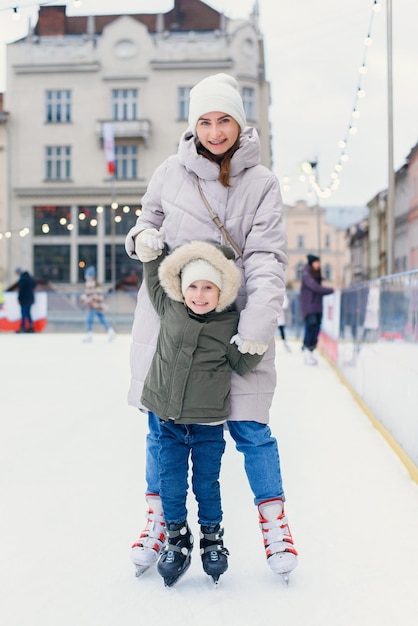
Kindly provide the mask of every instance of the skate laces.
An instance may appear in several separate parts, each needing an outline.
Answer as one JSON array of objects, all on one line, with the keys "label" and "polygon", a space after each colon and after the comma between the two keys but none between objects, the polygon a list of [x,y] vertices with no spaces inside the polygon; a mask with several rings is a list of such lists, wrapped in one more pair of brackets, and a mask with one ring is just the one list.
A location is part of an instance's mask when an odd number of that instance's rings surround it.
[{"label": "skate laces", "polygon": [[150,507],[146,515],[147,519],[146,525],[144,529],[140,534],[138,541],[133,544],[132,548],[138,547],[143,548],[149,548],[154,550],[158,553],[160,552],[165,542],[166,538],[165,521],[162,513],[156,513]]},{"label": "skate laces", "polygon": [[266,519],[260,510],[259,516],[260,527],[262,532],[267,558],[279,552],[290,552],[297,556],[297,552],[293,544],[293,539],[289,527],[287,518],[284,513],[284,509],[275,519],[271,520]]}]

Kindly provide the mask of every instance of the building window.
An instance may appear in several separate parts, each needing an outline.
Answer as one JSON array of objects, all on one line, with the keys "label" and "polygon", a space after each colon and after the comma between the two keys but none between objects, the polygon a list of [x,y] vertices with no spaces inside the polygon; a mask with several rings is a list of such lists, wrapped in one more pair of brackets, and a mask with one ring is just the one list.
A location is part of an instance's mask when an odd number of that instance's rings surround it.
[{"label": "building window", "polygon": [[305,246],[305,239],[304,235],[297,235],[297,239],[296,246],[298,249],[303,249]]},{"label": "building window", "polygon": [[62,236],[70,236],[70,230],[68,227],[71,223],[71,210],[69,206],[34,206],[34,232],[35,236],[39,235]]},{"label": "building window", "polygon": [[97,246],[94,244],[82,244],[78,246],[78,281],[81,282],[85,281],[84,273],[87,267],[93,266],[97,269]]},{"label": "building window", "polygon": [[189,112],[189,99],[191,87],[178,87],[178,120],[183,121],[188,120]]},{"label": "building window", "polygon": [[302,276],[304,265],[302,262],[300,262],[296,265],[295,272],[295,279],[296,281],[300,281],[302,280]]},{"label": "building window", "polygon": [[331,245],[331,238],[330,234],[326,234],[325,237],[325,242],[324,244],[326,249],[330,249]]},{"label": "building window", "polygon": [[138,175],[138,147],[135,145],[115,145],[115,175],[117,179],[136,179]]},{"label": "building window", "polygon": [[101,218],[101,209],[99,212],[97,206],[78,206],[78,236],[97,236],[98,226],[99,221]]},{"label": "building window", "polygon": [[256,120],[255,111],[255,90],[252,88],[244,87],[242,91],[242,98],[245,112],[247,120]]},{"label": "building window", "polygon": [[127,232],[135,225],[139,212],[139,207],[118,206],[115,210],[109,206],[105,206],[105,235],[120,235],[125,237]]},{"label": "building window", "polygon": [[138,119],[138,89],[112,89],[112,102],[113,120],[117,120],[121,121],[126,120],[134,120]]},{"label": "building window", "polygon": [[[116,282],[132,274],[133,272],[138,273],[139,269],[138,265],[138,261],[135,261],[127,256],[124,244],[115,244],[112,252],[112,244],[105,244],[105,282],[111,283],[113,271],[115,276]],[[112,263],[114,263],[114,268],[112,268]]]},{"label": "building window", "polygon": [[46,121],[49,123],[66,123],[71,121],[71,90],[60,90],[52,91],[48,90],[46,93]]},{"label": "building window", "polygon": [[331,265],[327,263],[324,267],[324,276],[325,280],[330,281],[332,280],[332,267]]},{"label": "building window", "polygon": [[45,174],[46,180],[66,180],[70,179],[71,173],[71,146],[48,146],[45,150],[45,166],[46,170]]},{"label": "building window", "polygon": [[34,245],[34,274],[38,280],[44,280],[56,283],[61,282],[69,282],[70,278],[70,245]]}]

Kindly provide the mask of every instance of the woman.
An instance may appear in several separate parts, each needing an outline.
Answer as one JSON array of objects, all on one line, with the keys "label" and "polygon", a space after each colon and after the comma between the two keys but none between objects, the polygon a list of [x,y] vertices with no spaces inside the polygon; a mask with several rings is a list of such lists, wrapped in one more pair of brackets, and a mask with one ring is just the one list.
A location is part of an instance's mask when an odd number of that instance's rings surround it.
[{"label": "woman", "polygon": [[[284,513],[284,499],[277,442],[272,436],[268,424],[270,407],[276,384],[274,361],[276,324],[285,291],[284,274],[287,262],[282,202],[277,178],[260,163],[259,139],[255,128],[247,127],[243,104],[235,79],[225,74],[217,74],[200,81],[190,92],[189,128],[181,137],[177,154],[170,157],[155,171],[142,202],[142,213],[126,238],[126,250],[131,257],[144,261],[150,260],[148,243],[152,241],[155,249],[153,259],[162,253],[158,242],[159,232],[163,227],[165,242],[170,250],[195,238],[213,243],[227,243],[209,213],[205,200],[220,219],[242,252],[237,264],[242,273],[242,283],[236,303],[240,316],[238,332],[232,339],[243,353],[264,354],[263,360],[255,370],[242,377],[232,374],[231,413],[227,428],[244,457],[246,473],[258,507],[268,563],[274,572],[286,576],[297,564],[297,555]],[[149,433],[147,437],[147,480],[148,524],[132,550],[132,558],[139,574],[156,561],[165,539],[164,519],[159,496],[158,443],[159,429],[158,420],[153,413],[149,413]],[[143,285],[139,292],[133,328],[133,342],[131,354],[132,377],[129,395],[129,403],[143,410],[140,399],[144,380],[154,354],[159,323]]]},{"label": "woman", "polygon": [[322,320],[323,306],[322,298],[326,295],[332,294],[335,289],[322,286],[322,277],[319,257],[310,253],[307,257],[308,262],[305,266],[302,273],[301,290],[301,311],[305,326],[303,348],[305,352],[304,361],[306,365],[312,366],[317,365],[317,359],[314,357],[313,352],[317,345]]}]

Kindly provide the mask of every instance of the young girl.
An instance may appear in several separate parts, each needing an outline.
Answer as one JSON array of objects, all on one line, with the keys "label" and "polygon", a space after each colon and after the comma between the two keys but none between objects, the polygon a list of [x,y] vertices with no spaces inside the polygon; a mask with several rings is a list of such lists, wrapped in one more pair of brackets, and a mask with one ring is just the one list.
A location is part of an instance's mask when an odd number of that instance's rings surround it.
[{"label": "young girl", "polygon": [[228,552],[223,544],[222,514],[219,481],[221,458],[224,451],[223,423],[229,417],[231,371],[243,375],[256,367],[263,357],[259,355],[242,354],[231,339],[237,332],[238,314],[231,306],[236,299],[241,281],[240,272],[234,263],[233,249],[196,241],[177,248],[166,258],[166,250],[155,260],[144,264],[144,275],[150,298],[161,321],[156,351],[146,378],[141,399],[143,405],[160,418],[160,448],[159,457],[161,486],[160,491],[168,537],[168,542],[158,561],[158,570],[167,587],[173,585],[189,566],[194,540],[187,521],[188,464],[190,455],[193,465],[192,485],[198,504],[198,515],[200,527],[200,551],[204,570],[217,583],[219,576],[226,571]]}]

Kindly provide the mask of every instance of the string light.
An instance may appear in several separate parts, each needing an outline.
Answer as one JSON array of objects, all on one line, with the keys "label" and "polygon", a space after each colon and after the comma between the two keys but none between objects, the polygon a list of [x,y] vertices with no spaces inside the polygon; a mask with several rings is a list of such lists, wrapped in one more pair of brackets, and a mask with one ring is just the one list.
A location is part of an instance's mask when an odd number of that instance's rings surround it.
[{"label": "string light", "polygon": [[25,237],[30,233],[30,229],[28,227],[24,227],[24,228],[0,232],[0,241],[4,239],[9,239],[16,235],[20,236],[21,238]]},{"label": "string light", "polygon": [[[122,207],[116,202],[112,202],[110,208],[113,214],[112,218],[115,223],[121,223],[133,209],[135,217],[138,217],[141,213],[141,207],[132,208],[129,204]],[[10,231],[0,232],[0,241],[9,239],[15,236],[26,237],[32,231],[27,227]],[[89,225],[93,228],[97,228],[99,221],[99,216],[104,213],[104,208],[101,204],[96,207],[96,217],[89,218]],[[58,220],[60,225],[70,231],[74,230],[74,226],[66,217],[62,217]],[[43,236],[50,234],[51,228],[48,222],[43,222],[40,229]],[[84,210],[80,210],[78,214],[78,219],[81,223],[87,220],[88,216]],[[122,212],[117,213],[118,210]]]},{"label": "string light", "polygon": [[[367,36],[364,40],[364,46],[362,62],[359,69],[359,76],[353,105],[351,111],[351,118],[347,128],[346,136],[339,140],[337,144],[340,149],[340,154],[331,174],[329,175],[330,183],[325,187],[321,187],[316,175],[317,162],[314,163],[306,161],[301,165],[302,171],[304,164],[307,168],[304,173],[309,175],[308,180],[312,189],[319,198],[329,198],[333,191],[338,189],[340,182],[340,175],[343,169],[343,165],[349,160],[347,149],[349,137],[355,136],[358,132],[358,127],[352,122],[360,117],[359,102],[366,97],[366,92],[362,84],[363,77],[367,74],[368,70],[366,62],[367,58],[367,52],[373,42],[371,35],[374,15],[382,9],[379,0],[373,0],[373,3]],[[290,191],[290,178],[286,175],[283,179],[283,192]],[[303,176],[298,176],[301,183],[307,179]]]}]

